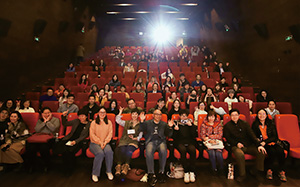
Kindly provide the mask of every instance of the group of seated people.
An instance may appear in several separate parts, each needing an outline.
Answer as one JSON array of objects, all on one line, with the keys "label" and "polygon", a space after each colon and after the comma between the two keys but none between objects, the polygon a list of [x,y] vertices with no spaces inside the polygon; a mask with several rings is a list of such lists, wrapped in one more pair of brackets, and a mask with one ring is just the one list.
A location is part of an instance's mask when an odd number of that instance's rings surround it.
[{"label": "group of seated people", "polygon": [[[51,161],[50,148],[55,155],[61,154],[65,164],[66,171],[70,171],[74,168],[75,154],[81,149],[86,138],[90,137],[89,150],[95,155],[92,172],[92,181],[97,182],[100,175],[102,162],[105,157],[106,171],[109,180],[113,180],[114,176],[112,173],[113,157],[116,156],[116,176],[126,175],[130,169],[131,156],[134,151],[140,147],[138,143],[144,136],[145,142],[147,171],[149,185],[154,186],[157,181],[166,182],[165,167],[167,156],[167,141],[172,138],[176,149],[180,152],[180,162],[184,169],[184,182],[187,183],[196,181],[195,169],[197,142],[197,126],[200,126],[200,138],[203,142],[212,143],[225,140],[231,145],[228,151],[234,153],[238,169],[237,181],[243,181],[246,175],[244,154],[250,154],[256,156],[256,169],[250,171],[254,174],[261,177],[266,163],[266,177],[271,180],[273,176],[273,172],[277,171],[281,180],[286,181],[284,166],[285,157],[284,150],[277,142],[278,138],[276,128],[265,109],[261,109],[257,112],[257,116],[251,127],[246,122],[239,119],[239,112],[236,108],[229,111],[231,121],[224,125],[218,115],[212,110],[204,111],[205,103],[199,102],[199,109],[208,114],[202,124],[188,117],[189,111],[181,109],[179,100],[174,100],[167,122],[161,121],[165,105],[161,103],[163,99],[159,99],[157,108],[153,108],[153,119],[145,121],[145,112],[136,106],[134,100],[130,99],[127,108],[117,107],[117,101],[115,105],[116,123],[124,128],[122,135],[117,147],[114,151],[109,143],[114,135],[112,123],[107,117],[107,113],[112,111],[101,106],[94,111],[89,107],[84,107],[77,112],[78,118],[68,122],[68,109],[61,110],[63,127],[72,126],[71,131],[62,138],[57,137],[60,125],[59,119],[52,116],[52,110],[47,107],[41,109],[41,116],[35,127],[35,134],[30,134],[27,126],[22,119],[22,115],[17,111],[10,112],[7,108],[2,108],[0,114],[1,147],[0,156],[1,171],[6,164],[23,163],[23,158],[20,151],[26,147],[25,162],[31,171],[35,166],[36,153],[40,152],[44,165],[45,171],[47,171]],[[210,159],[213,173],[224,175],[223,151],[224,147],[215,149],[205,145]],[[157,176],[154,171],[154,154],[157,150],[159,154],[160,166]],[[125,121],[121,118],[124,113],[131,113],[131,120]],[[89,102],[95,104],[95,95],[90,95]],[[179,114],[180,120],[172,119],[172,114]],[[46,141],[42,142],[35,141],[40,135]],[[279,163],[279,168],[275,168],[276,158]],[[190,154],[190,158],[186,159],[186,153]],[[269,155],[264,164],[266,154]]]}]

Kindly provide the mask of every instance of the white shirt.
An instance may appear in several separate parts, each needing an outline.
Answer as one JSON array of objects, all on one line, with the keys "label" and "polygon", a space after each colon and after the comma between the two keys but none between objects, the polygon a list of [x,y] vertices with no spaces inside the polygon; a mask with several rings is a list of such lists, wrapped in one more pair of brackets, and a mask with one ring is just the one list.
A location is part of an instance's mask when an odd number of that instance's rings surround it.
[{"label": "white shirt", "polygon": [[35,110],[31,107],[27,107],[29,108],[20,109],[19,112],[22,113],[35,113]]},{"label": "white shirt", "polygon": [[228,97],[226,97],[224,101],[224,102],[228,103],[228,109],[231,110],[232,106],[232,102],[238,102],[237,98],[231,99]]}]

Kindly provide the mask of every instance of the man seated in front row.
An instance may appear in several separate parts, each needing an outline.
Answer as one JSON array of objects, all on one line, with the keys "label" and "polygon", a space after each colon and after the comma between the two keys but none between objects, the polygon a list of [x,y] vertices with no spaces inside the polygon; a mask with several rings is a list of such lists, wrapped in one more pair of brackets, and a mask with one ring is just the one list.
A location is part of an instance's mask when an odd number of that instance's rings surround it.
[{"label": "man seated in front row", "polygon": [[145,121],[145,116],[144,114],[140,114],[140,119],[141,121],[139,131],[144,133],[145,138],[146,152],[146,162],[148,173],[148,181],[150,185],[150,186],[154,186],[156,184],[157,180],[157,179],[154,172],[154,154],[157,150],[159,153],[159,170],[158,179],[161,183],[165,182],[165,173],[164,175],[166,161],[167,157],[167,151],[166,136],[171,137],[173,132],[172,125],[173,127],[174,121],[169,121],[168,125],[166,122],[161,121],[162,116],[162,112],[160,110],[156,109],[153,113],[153,120],[151,120]]},{"label": "man seated in front row", "polygon": [[144,111],[143,110],[142,108],[136,106],[136,103],[134,99],[132,98],[127,101],[128,107],[125,108],[123,112],[123,114],[130,113],[131,113],[133,109],[137,108],[139,111],[140,112]]},{"label": "man seated in front row", "polygon": [[258,177],[263,175],[264,167],[264,162],[266,151],[263,146],[261,146],[259,141],[256,137],[249,124],[244,121],[239,119],[240,114],[238,109],[232,109],[229,113],[232,120],[225,124],[223,132],[224,132],[224,136],[232,148],[232,151],[236,159],[237,164],[239,172],[239,177],[237,177],[237,181],[242,182],[245,178],[246,174],[245,165],[245,158],[244,154],[248,154],[252,155],[256,157],[256,170],[252,170],[252,174],[254,174]]}]

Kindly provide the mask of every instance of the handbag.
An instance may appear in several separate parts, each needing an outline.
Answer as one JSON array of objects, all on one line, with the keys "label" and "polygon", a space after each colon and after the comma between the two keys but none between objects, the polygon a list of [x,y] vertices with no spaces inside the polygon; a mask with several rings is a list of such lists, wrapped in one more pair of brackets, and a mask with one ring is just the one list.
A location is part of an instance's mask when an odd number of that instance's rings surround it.
[{"label": "handbag", "polygon": [[290,145],[288,141],[278,139],[276,143],[278,145],[283,149],[289,152],[290,148]]},{"label": "handbag", "polygon": [[211,143],[211,139],[208,140],[203,142],[205,146],[209,149],[224,149],[224,146],[222,141],[216,139],[214,143]]},{"label": "handbag", "polygon": [[136,182],[141,180],[146,173],[145,171],[146,170],[138,169],[132,168],[134,169],[130,169],[127,174],[126,177],[128,179],[133,180],[131,181],[136,181]]},{"label": "handbag", "polygon": [[175,163],[171,162],[170,165],[170,172],[167,172],[166,175],[170,178],[180,179],[184,177],[184,167],[183,169],[182,165]]}]

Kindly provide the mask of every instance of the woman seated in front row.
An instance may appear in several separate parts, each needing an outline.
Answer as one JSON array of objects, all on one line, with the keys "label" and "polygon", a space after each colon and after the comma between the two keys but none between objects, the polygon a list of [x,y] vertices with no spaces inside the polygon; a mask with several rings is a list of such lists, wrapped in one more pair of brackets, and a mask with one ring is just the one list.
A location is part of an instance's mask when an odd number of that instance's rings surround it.
[{"label": "woman seated in front row", "polygon": [[117,162],[116,171],[115,175],[118,176],[122,174],[123,175],[127,175],[127,173],[130,167],[131,156],[136,149],[138,149],[138,142],[142,136],[142,132],[141,131],[140,136],[138,132],[140,123],[138,119],[140,113],[138,109],[133,109],[131,112],[131,118],[133,118],[129,121],[125,121],[121,119],[122,117],[122,113],[124,108],[120,107],[119,112],[119,113],[116,117],[116,123],[124,127],[121,139],[120,138],[119,144],[115,151],[116,160]]},{"label": "woman seated in front row", "polygon": [[[21,150],[25,147],[26,137],[26,135],[30,133],[29,132],[27,126],[23,121],[22,117],[20,113],[16,111],[13,111],[10,115],[10,120],[7,124],[7,130],[5,136],[5,143],[1,145],[0,156],[0,172],[4,169],[1,165],[2,164],[21,164],[19,165],[20,167],[23,162],[23,160],[20,154]],[[21,167],[17,168],[20,169]]]},{"label": "woman seated in front row", "polygon": [[[195,139],[197,135],[197,126],[194,125],[192,119],[187,118],[189,114],[188,110],[180,110],[179,112],[180,120],[177,122],[175,122],[173,134],[175,148],[176,147],[180,153],[180,158],[181,163],[183,166],[185,174],[184,175],[184,182],[187,183],[191,182],[195,182],[195,173],[196,151],[195,144],[196,146],[196,141]],[[189,153],[190,157],[190,159],[186,159],[186,153]]]},{"label": "woman seated in front row", "polygon": [[259,138],[261,142],[261,145],[266,149],[268,156],[265,162],[266,162],[267,171],[266,178],[270,180],[274,179],[273,178],[273,172],[275,169],[275,160],[278,160],[278,171],[279,171],[278,175],[281,181],[286,182],[287,180],[284,169],[285,159],[285,155],[284,150],[278,143],[278,137],[276,129],[276,127],[271,119],[268,118],[268,115],[266,110],[264,109],[260,109],[257,113],[256,119],[255,120],[252,125],[252,128],[257,138]]},{"label": "woman seated in front row", "polygon": [[106,173],[108,177],[109,180],[113,180],[112,168],[113,160],[113,152],[111,147],[109,143],[111,140],[113,133],[113,128],[112,123],[107,117],[106,110],[104,107],[100,107],[100,109],[97,118],[93,121],[92,122],[90,128],[90,140],[91,142],[89,146],[90,150],[95,156],[93,163],[92,175],[92,179],[94,182],[98,182],[98,178],[100,175],[101,168],[103,160],[105,157],[106,167]]},{"label": "woman seated in front row", "polygon": [[[217,114],[213,111],[209,111],[205,121],[202,124],[200,128],[200,136],[203,141],[207,141],[211,144],[218,140],[222,142],[223,132],[223,127],[219,120],[217,118]],[[224,171],[222,151],[224,150],[220,149],[215,149],[208,147],[207,148],[207,153],[208,151],[210,161],[212,166],[213,174],[217,174],[218,170],[220,175],[222,175]],[[217,161],[219,165],[219,169],[217,169]]]}]

